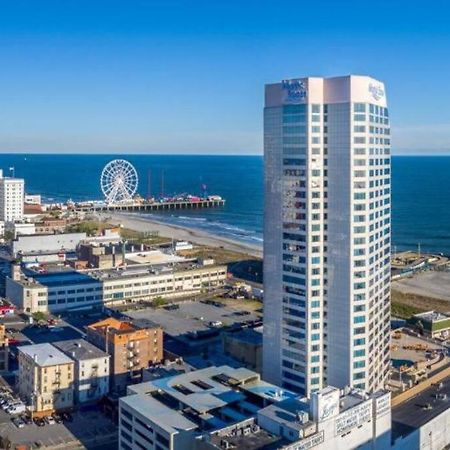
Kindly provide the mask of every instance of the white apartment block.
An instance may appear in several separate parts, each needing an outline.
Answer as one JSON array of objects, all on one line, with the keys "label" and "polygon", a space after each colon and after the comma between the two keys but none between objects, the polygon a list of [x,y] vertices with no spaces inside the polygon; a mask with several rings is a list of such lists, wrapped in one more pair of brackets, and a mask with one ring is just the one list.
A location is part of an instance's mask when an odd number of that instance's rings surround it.
[{"label": "white apartment block", "polygon": [[44,343],[18,347],[18,364],[19,368],[17,385],[20,397],[28,404],[33,412],[51,412],[55,410],[63,410],[73,407],[74,377],[74,361],[49,343]]},{"label": "white apartment block", "polygon": [[109,390],[110,360],[110,355],[83,339],[59,341],[52,345],[62,352],[74,361],[74,379],[75,401],[78,404],[93,402],[97,401],[108,394]]},{"label": "white apartment block", "polygon": [[149,266],[143,265],[136,268],[118,270],[114,269],[106,270],[68,271],[51,272],[42,274],[28,272],[26,276],[16,267],[11,278],[6,278],[6,297],[20,309],[27,313],[41,312],[56,312],[99,304],[114,305],[143,300],[149,300],[159,297],[170,298],[195,294],[200,292],[205,288],[222,286],[226,282],[227,274],[227,266],[217,265],[211,265],[194,267],[183,265],[165,270],[156,271]]},{"label": "white apartment block", "polygon": [[5,222],[18,221],[23,220],[24,210],[24,180],[18,178],[4,177],[2,171],[0,171],[0,220]]},{"label": "white apartment block", "polygon": [[266,86],[264,120],[265,178],[264,282],[265,300],[263,362],[263,376],[268,381],[308,395],[328,385],[342,388],[347,385],[371,392],[383,388],[388,373],[389,359],[390,275],[390,129],[384,84],[367,76],[345,76],[333,78],[305,78],[288,80]]}]

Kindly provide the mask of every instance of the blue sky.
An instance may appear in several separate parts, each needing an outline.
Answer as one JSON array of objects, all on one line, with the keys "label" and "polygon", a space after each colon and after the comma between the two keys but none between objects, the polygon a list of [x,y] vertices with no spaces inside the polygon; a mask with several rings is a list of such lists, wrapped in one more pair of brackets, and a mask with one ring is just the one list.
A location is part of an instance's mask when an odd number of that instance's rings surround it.
[{"label": "blue sky", "polygon": [[394,153],[450,153],[450,6],[444,1],[425,2],[421,1],[274,1],[88,0],[0,0],[0,151],[160,153],[261,154],[262,148],[263,84],[285,78],[308,75],[327,76],[355,73],[371,75],[385,81],[391,112]]}]

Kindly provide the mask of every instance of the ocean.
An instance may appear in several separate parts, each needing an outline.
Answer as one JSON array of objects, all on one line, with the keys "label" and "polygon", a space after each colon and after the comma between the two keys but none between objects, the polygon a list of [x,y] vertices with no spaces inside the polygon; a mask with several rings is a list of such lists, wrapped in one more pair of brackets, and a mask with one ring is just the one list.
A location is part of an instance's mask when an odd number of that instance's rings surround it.
[{"label": "ocean", "polygon": [[[241,241],[258,245],[262,245],[263,215],[263,158],[259,156],[202,156],[168,155],[59,155],[37,154],[0,154],[0,166],[6,175],[10,174],[9,168],[13,167],[16,176],[25,178],[27,193],[40,193],[46,201],[57,202],[71,199],[76,201],[102,198],[99,182],[101,171],[105,164],[115,158],[125,158],[136,167],[139,177],[139,193],[144,196],[172,195],[186,193],[200,195],[205,184],[207,195],[218,194],[226,199],[226,207],[215,209],[152,214],[153,218],[169,223],[201,229],[208,232]],[[450,253],[450,156],[393,156],[392,161],[392,229],[394,250],[416,249],[419,242],[422,251]]]}]

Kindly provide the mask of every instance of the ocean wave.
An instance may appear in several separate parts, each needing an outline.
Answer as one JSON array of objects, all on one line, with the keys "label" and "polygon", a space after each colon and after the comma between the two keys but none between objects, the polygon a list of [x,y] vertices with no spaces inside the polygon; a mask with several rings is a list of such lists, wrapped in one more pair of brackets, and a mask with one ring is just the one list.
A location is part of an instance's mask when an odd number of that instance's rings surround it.
[{"label": "ocean wave", "polygon": [[225,229],[229,231],[233,231],[238,232],[245,234],[251,234],[254,232],[251,230],[245,229],[232,225],[226,223],[216,222],[211,222],[210,224],[213,226],[217,226],[217,227]]},{"label": "ocean wave", "polygon": [[193,221],[200,222],[205,222],[208,220],[205,218],[199,217],[195,217],[177,216],[172,216],[174,217],[178,218],[177,219]]},{"label": "ocean wave", "polygon": [[221,236],[229,239],[233,239],[244,243],[262,243],[263,241],[262,237],[253,229],[244,227],[240,224],[234,224],[217,220],[210,220],[204,217],[180,216],[169,214],[150,214],[136,214],[148,220],[156,220],[172,225],[184,226],[189,228],[201,230],[213,235]]}]

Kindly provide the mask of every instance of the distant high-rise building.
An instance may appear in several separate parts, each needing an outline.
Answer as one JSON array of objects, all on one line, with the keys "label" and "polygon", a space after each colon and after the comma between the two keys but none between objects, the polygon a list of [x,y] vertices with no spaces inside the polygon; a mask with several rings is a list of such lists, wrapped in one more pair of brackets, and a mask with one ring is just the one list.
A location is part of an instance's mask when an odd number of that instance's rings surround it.
[{"label": "distant high-rise building", "polygon": [[24,180],[19,178],[3,177],[3,171],[0,170],[0,221],[9,222],[19,221],[23,219],[24,209]]},{"label": "distant high-rise building", "polygon": [[389,366],[390,318],[390,131],[384,84],[364,75],[331,78],[305,78],[288,80],[266,86],[264,123],[265,179],[264,276],[264,323],[263,376],[268,381],[308,395],[327,385],[341,387],[348,385],[372,391],[384,386]]}]

